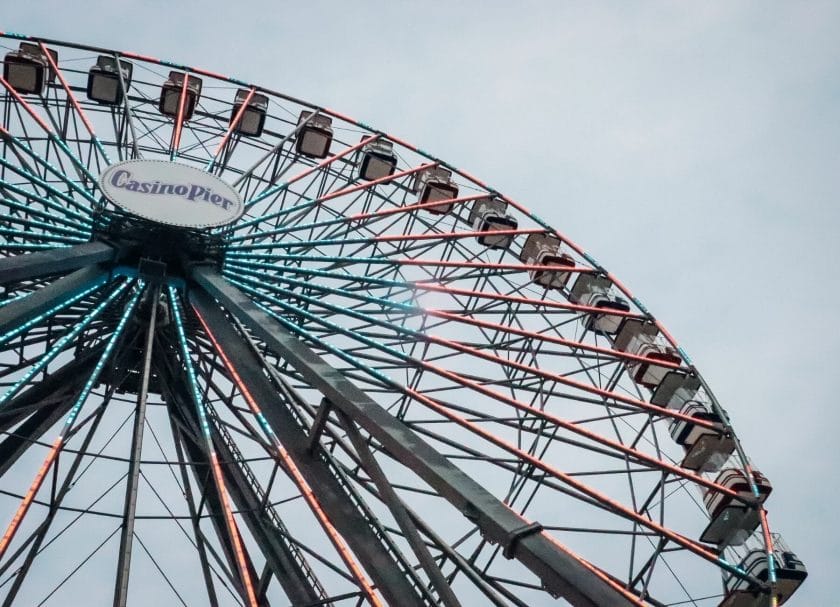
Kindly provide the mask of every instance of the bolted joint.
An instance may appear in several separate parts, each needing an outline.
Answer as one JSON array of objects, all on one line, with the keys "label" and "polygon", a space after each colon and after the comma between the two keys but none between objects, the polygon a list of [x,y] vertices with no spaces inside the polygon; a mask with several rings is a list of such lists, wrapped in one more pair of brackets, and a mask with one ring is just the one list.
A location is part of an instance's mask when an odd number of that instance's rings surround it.
[{"label": "bolted joint", "polygon": [[503,556],[509,560],[514,558],[517,544],[523,538],[542,531],[544,527],[538,522],[533,522],[510,531],[503,540]]}]

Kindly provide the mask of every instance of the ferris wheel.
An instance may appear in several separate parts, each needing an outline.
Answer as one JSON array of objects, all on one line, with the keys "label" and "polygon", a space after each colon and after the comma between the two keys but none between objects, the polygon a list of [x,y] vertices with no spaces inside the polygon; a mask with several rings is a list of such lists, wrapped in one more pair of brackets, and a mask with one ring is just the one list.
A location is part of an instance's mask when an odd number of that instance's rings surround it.
[{"label": "ferris wheel", "polygon": [[398,138],[331,110],[230,77],[141,55],[5,33],[0,130],[0,347],[0,594],[2,605],[109,604],[405,606],[680,605],[739,607],[782,605],[806,578],[806,568],[767,523],[772,484],[747,457],[720,403],[674,338],[625,286],[578,245],[515,201],[460,169]]}]

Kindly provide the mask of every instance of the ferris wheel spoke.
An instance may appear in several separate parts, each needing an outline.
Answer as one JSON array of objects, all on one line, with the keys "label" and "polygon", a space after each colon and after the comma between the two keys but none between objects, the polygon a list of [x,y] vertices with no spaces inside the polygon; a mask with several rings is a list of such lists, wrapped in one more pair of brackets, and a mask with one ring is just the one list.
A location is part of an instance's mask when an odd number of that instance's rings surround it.
[{"label": "ferris wheel spoke", "polygon": [[[175,320],[182,363],[186,370],[188,382],[190,387],[189,391],[195,410],[194,422],[203,439],[206,461],[211,473],[212,482],[218,497],[218,507],[223,518],[228,542],[231,547],[242,590],[243,599],[251,607],[257,607],[257,599],[254,581],[254,574],[249,566],[249,560],[229,502],[229,496],[212,439],[208,422],[206,408],[198,384],[184,330],[179,304],[173,288],[169,287],[168,293],[170,308]],[[179,120],[183,111],[187,77],[185,75],[179,110]]]},{"label": "ferris wheel spoke", "polygon": [[89,226],[80,224],[52,215],[47,211],[34,208],[30,205],[14,200],[7,198],[0,200],[0,204],[5,205],[11,211],[7,217],[7,221],[14,222],[19,218],[24,221],[28,221],[44,230],[80,236],[90,240]]},{"label": "ferris wheel spoke", "polygon": [[[68,331],[57,340],[23,375],[12,384],[0,398],[0,412],[4,411],[9,400],[34,377],[39,373],[53,360],[79,337],[86,328],[107,308],[118,298],[129,285],[130,281],[124,281],[116,286],[107,296],[86,314]],[[0,317],[8,308],[12,308],[14,304],[0,310]],[[37,296],[42,291],[39,291],[29,297]],[[29,301],[28,297],[20,301]]]},{"label": "ferris wheel spoke", "polygon": [[76,301],[80,293],[86,292],[92,287],[102,285],[108,278],[107,272],[96,266],[89,266],[78,270],[53,282],[33,293],[24,300],[16,301],[0,309],[0,335],[18,331],[20,327],[31,321],[51,314]]},{"label": "ferris wheel spoke", "polygon": [[[290,132],[284,136],[256,162],[241,174],[232,185],[236,187],[250,179],[261,165],[265,164],[267,171],[271,159],[277,157],[280,153],[284,145],[293,139],[299,132],[304,127],[319,115],[320,111],[316,109]],[[274,175],[271,179],[267,180],[268,186],[272,187],[275,180],[280,176]],[[246,210],[249,204],[246,201]]]},{"label": "ferris wheel spoke", "polygon": [[16,173],[35,187],[40,187],[47,192],[46,197],[31,190],[27,190],[4,179],[0,179],[0,189],[17,195],[28,201],[33,201],[43,206],[44,210],[33,208],[31,202],[27,204],[19,199],[15,199],[10,196],[3,200],[3,204],[13,209],[42,217],[64,225],[82,230],[89,231],[90,219],[82,214],[66,207],[78,204],[68,195],[61,192],[45,181],[25,170],[0,160],[2,166]]},{"label": "ferris wheel spoke", "polygon": [[[224,134],[217,145],[210,159],[205,167],[205,172],[212,172],[219,156],[229,141],[232,135],[237,129],[256,91],[255,87],[250,87],[246,96],[239,109],[235,114]],[[220,174],[227,165],[226,161],[221,167]]]},{"label": "ferris wheel spoke", "polygon": [[[48,511],[44,520],[26,541],[22,542],[19,550],[8,559],[4,569],[14,562],[27,545],[31,545],[23,562],[14,575],[14,580],[2,606],[11,606],[36,558],[53,543],[72,525],[84,515],[84,510],[79,513],[74,520],[57,533],[45,545],[44,542],[68,492],[81,478],[90,466],[90,462],[79,474],[79,469],[84,461],[89,455],[88,449],[106,410],[106,403],[104,402],[88,417],[92,420],[78,449],[70,450],[65,447],[61,452],[72,453],[73,458],[61,484],[51,498]],[[47,423],[51,426],[67,413],[74,397],[84,380],[93,370],[93,360],[86,363],[87,369],[80,373],[76,372],[69,383],[69,390],[60,411]],[[96,497],[86,510],[91,508],[108,494],[122,479],[118,480]],[[76,428],[85,424],[84,419]],[[88,355],[87,359],[94,359],[93,355]],[[104,346],[97,348],[100,353]],[[114,394],[111,388],[110,395]]]},{"label": "ferris wheel spoke", "polygon": [[[249,468],[237,446],[214,413],[212,417],[215,443],[227,445],[228,452],[222,454],[225,462],[241,462],[238,466],[228,463],[225,467],[225,473],[230,475],[234,480],[233,484],[237,489],[239,511],[249,520],[249,528],[263,530],[254,536],[267,560],[266,564],[279,581],[290,601],[294,603],[314,603],[325,600],[328,595],[296,543],[292,541],[288,530],[273,507],[267,500],[271,489],[264,489],[253,481],[256,477]],[[256,431],[248,424],[246,435],[271,454],[272,447],[256,436]],[[221,388],[213,382],[213,378],[205,376],[205,380],[219,398],[223,398]],[[329,567],[355,584],[356,580],[330,562],[323,560]],[[266,517],[271,519],[273,527],[263,522]],[[272,476],[280,465],[276,461]],[[281,539],[278,551],[277,530]],[[234,410],[232,404],[226,403],[229,409]],[[245,478],[235,478],[243,472]],[[240,413],[237,417],[245,424]],[[218,435],[221,440],[215,440]]]},{"label": "ferris wheel spoke", "polygon": [[[77,385],[89,372],[92,365],[91,359],[101,353],[98,345],[72,361],[53,371],[42,380],[7,402],[0,412],[0,432],[5,432],[31,415],[33,419],[42,419],[46,416],[50,416],[56,411],[63,412],[65,406],[69,409],[74,390],[81,387]],[[36,430],[25,432],[19,429],[14,435],[9,435],[4,441],[1,450],[7,456],[3,458],[3,467],[11,465],[12,457],[10,453],[17,448],[16,441],[28,445],[35,440]],[[32,427],[39,430],[41,426],[37,421],[27,422]],[[24,435],[32,439],[21,439]]]},{"label": "ferris wheel spoke", "polygon": [[185,119],[185,106],[187,97],[189,77],[189,73],[185,72],[182,77],[181,89],[178,101],[178,107],[173,126],[169,147],[169,160],[172,161],[178,156],[178,152],[180,145],[181,136]]},{"label": "ferris wheel spoke", "polygon": [[254,232],[245,235],[228,238],[229,243],[240,242],[290,234],[300,231],[326,227],[347,227],[347,232],[352,231],[356,232],[364,229],[368,229],[378,221],[392,216],[407,215],[422,210],[432,208],[437,205],[449,203],[455,205],[471,202],[487,196],[479,194],[445,200],[421,203],[391,208],[381,209],[376,211],[349,215],[339,214],[333,218],[311,223],[300,224],[299,223],[276,229]]},{"label": "ferris wheel spoke", "polygon": [[[393,286],[432,292],[437,292],[489,301],[497,301],[527,305],[548,309],[565,310],[584,313],[603,313],[603,309],[583,305],[491,291],[482,291],[453,287],[426,281],[403,281],[378,279],[371,276],[369,272],[343,273],[307,268],[300,268],[293,265],[281,265],[252,261],[250,259],[268,259],[280,262],[332,262],[337,267],[346,267],[351,264],[382,265],[388,266],[453,267],[472,268],[482,270],[509,270],[517,272],[531,270],[550,270],[552,266],[527,265],[523,264],[493,264],[478,262],[450,262],[433,259],[406,259],[383,257],[365,257],[301,255],[229,253],[225,261],[226,267],[242,268],[275,272],[281,275],[288,272],[330,278],[338,278],[365,284],[389,284]],[[609,313],[624,318],[646,318],[638,313],[616,310]]]}]

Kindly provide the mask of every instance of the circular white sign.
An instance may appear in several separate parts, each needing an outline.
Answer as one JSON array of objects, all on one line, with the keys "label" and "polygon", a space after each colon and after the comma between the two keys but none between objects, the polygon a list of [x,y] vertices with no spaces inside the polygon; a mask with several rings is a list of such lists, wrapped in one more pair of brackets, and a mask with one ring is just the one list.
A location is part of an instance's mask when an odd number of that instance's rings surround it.
[{"label": "circular white sign", "polygon": [[238,219],[243,212],[243,202],[238,192],[219,178],[192,166],[167,161],[142,159],[121,162],[110,166],[99,176],[98,184],[106,198],[127,212],[146,219],[173,226],[196,228],[206,228],[226,225]]}]

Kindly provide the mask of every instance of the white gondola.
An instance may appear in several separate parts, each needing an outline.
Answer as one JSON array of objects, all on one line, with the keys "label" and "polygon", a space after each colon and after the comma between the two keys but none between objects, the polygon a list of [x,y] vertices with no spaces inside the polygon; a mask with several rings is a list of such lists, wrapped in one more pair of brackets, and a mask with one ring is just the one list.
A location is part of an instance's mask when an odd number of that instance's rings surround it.
[{"label": "white gondola", "polygon": [[672,368],[663,378],[659,384],[653,391],[650,401],[654,404],[670,408],[678,409],[695,397],[701,386],[701,382],[697,376],[683,369],[674,369]]},{"label": "white gondola", "polygon": [[[468,221],[472,226],[474,231],[481,232],[493,232],[515,230],[519,227],[517,220],[506,213],[508,204],[497,198],[487,198],[478,200],[473,203]],[[508,249],[512,242],[515,235],[509,234],[485,234],[476,237],[478,242],[483,246],[494,249]]]},{"label": "white gondola", "polygon": [[[761,522],[757,508],[734,497],[708,488],[704,496],[704,503],[710,515],[710,522],[702,534],[700,540],[706,543],[715,544],[721,547],[742,545],[752,534]],[[763,503],[772,491],[772,484],[757,469],[752,471],[759,497],[754,496],[748,477],[743,470],[736,468],[726,468],[719,473],[715,482],[720,485],[733,491],[742,498]]]},{"label": "white gondola", "polygon": [[[418,203],[429,203],[439,201],[450,201],[458,196],[458,188],[451,179],[452,175],[451,171],[442,167],[430,167],[417,173],[413,185],[414,192],[418,194]],[[425,210],[436,215],[443,215],[448,213],[452,210],[454,203],[450,202],[442,202],[441,204],[428,206]]]},{"label": "white gondola", "polygon": [[162,86],[158,108],[161,114],[177,118],[181,104],[182,91],[184,91],[184,82],[186,78],[186,85],[183,108],[182,121],[190,120],[200,97],[203,80],[191,74],[187,77],[185,73],[174,71],[170,71],[168,78]]},{"label": "white gondola", "polygon": [[680,410],[681,414],[689,416],[693,419],[709,422],[718,425],[717,429],[710,428],[696,424],[684,419],[673,419],[670,423],[670,433],[675,442],[683,447],[687,453],[680,465],[684,468],[701,472],[711,472],[718,471],[732,454],[735,448],[734,438],[722,432],[722,419],[715,413],[707,409],[705,405],[696,401],[687,401]]},{"label": "white gondola", "polygon": [[[257,93],[253,93],[248,89],[239,89],[235,96],[234,102],[230,116],[230,124],[232,124],[236,118],[242,112],[241,116],[235,128],[236,132],[246,136],[255,137],[259,137],[262,133],[266,118],[268,106],[268,96]],[[247,102],[247,106],[243,112],[242,107]]]},{"label": "white gondola", "polygon": [[[382,139],[377,139],[369,143],[362,147],[357,173],[359,178],[366,181],[371,181],[389,176],[393,174],[397,163],[397,159],[393,151],[393,146],[392,142]],[[366,135],[363,140],[368,137]]]},{"label": "white gondola", "polygon": [[658,329],[652,322],[642,319],[627,318],[621,325],[619,331],[614,340],[613,347],[617,350],[644,357],[649,360],[628,364],[628,370],[635,381],[653,391],[652,402],[657,405],[676,408],[686,401],[693,397],[700,385],[698,380],[682,369],[655,364],[659,361],[675,364],[682,363],[681,358],[673,348],[666,344]]},{"label": "white gondola", "polygon": [[520,260],[527,265],[535,265],[556,267],[559,269],[539,269],[529,270],[529,276],[534,283],[547,289],[562,290],[569,280],[571,273],[561,268],[575,268],[575,262],[571,256],[560,251],[561,240],[555,236],[546,234],[532,234],[527,238],[520,255]]},{"label": "white gondola", "polygon": [[88,99],[104,105],[117,105],[123,103],[123,93],[120,80],[127,91],[131,84],[133,69],[133,64],[120,59],[118,64],[117,58],[109,55],[102,55],[97,58],[97,62],[89,69],[86,91]]},{"label": "white gondola", "polygon": [[295,142],[295,148],[298,154],[314,158],[324,158],[328,156],[333,136],[332,119],[328,116],[321,114],[315,114],[310,111],[301,111],[298,122],[298,130]]},{"label": "white gondola", "polygon": [[[21,94],[42,94],[47,83],[55,80],[55,73],[52,69],[47,56],[38,44],[22,42],[18,51],[14,51],[7,54],[4,60],[3,77],[15,91]],[[48,48],[47,51],[56,64],[59,56],[56,51]]]},{"label": "white gondola", "polygon": [[[784,604],[795,592],[807,577],[807,568],[777,535],[774,539],[773,563],[776,578],[775,593],[778,605]],[[771,603],[770,593],[762,592],[760,587],[751,585],[750,582],[732,574],[726,582],[727,593],[719,607],[769,607]],[[763,582],[767,582],[769,577],[769,565],[766,552],[760,548],[749,552],[740,562],[739,567],[751,576]]]},{"label": "white gondola", "polygon": [[[581,305],[598,308],[608,312],[612,311],[629,312],[631,308],[626,300],[611,293],[613,284],[607,277],[591,274],[580,274],[569,294],[570,301]],[[626,317],[622,315],[593,312],[582,319],[586,329],[602,335],[613,335],[617,333]]]},{"label": "white gondola", "polygon": [[674,349],[661,343],[656,335],[638,334],[628,347],[627,352],[646,359],[646,361],[639,361],[628,364],[628,369],[635,382],[652,390],[656,390],[673,368],[658,364],[660,362],[677,365],[681,363],[681,358]]}]

